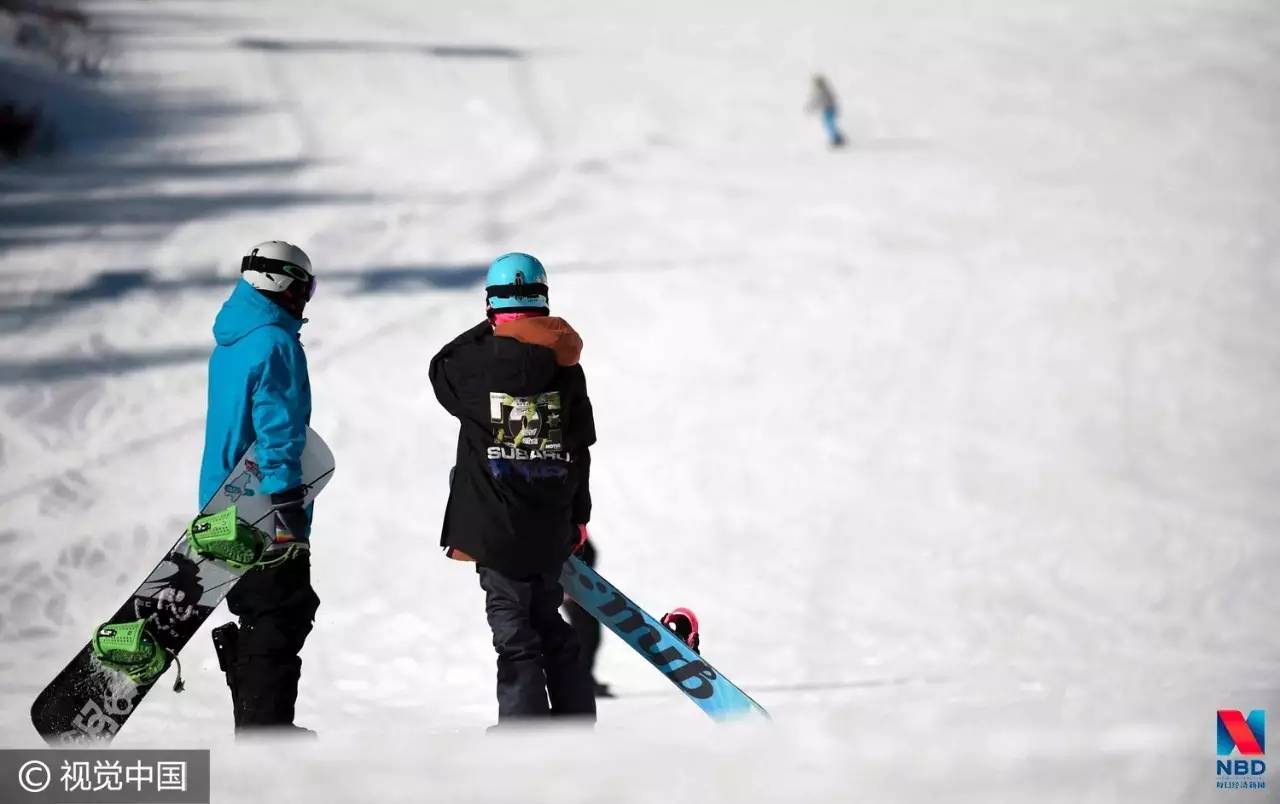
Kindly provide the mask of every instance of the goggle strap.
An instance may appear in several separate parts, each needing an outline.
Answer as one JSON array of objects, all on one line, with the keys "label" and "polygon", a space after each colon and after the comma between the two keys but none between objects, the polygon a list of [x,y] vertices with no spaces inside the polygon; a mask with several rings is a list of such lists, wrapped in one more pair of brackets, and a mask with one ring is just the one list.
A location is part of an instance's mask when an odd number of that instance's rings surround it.
[{"label": "goggle strap", "polygon": [[306,282],[312,281],[313,276],[298,266],[284,261],[258,256],[256,251],[242,258],[241,267],[241,273],[252,270],[270,274],[281,274]]},{"label": "goggle strap", "polygon": [[485,288],[487,296],[494,298],[526,298],[538,296],[548,297],[548,286],[541,283],[514,284],[489,286]]}]

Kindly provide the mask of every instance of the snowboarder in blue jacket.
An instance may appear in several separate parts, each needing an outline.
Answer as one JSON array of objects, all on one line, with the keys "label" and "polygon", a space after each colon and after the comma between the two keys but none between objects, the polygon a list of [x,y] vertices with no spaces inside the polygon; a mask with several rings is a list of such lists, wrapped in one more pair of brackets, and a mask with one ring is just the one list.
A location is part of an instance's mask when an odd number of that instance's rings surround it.
[{"label": "snowboarder in blue jacket", "polygon": [[255,441],[263,493],[270,494],[275,513],[273,550],[289,557],[246,572],[227,597],[229,608],[240,620],[215,630],[215,642],[232,694],[236,732],[267,728],[302,731],[293,722],[301,665],[299,656],[320,602],[310,583],[309,543],[311,512],[304,504],[306,490],[302,483],[301,460],[311,413],[308,367],[299,334],[305,306],[314,292],[315,280],[309,258],[299,247],[280,241],[269,241],[257,245],[242,259],[240,279],[216,318],[213,329],[216,344],[209,361],[208,404],[199,501],[202,507],[218,492],[219,486]]}]

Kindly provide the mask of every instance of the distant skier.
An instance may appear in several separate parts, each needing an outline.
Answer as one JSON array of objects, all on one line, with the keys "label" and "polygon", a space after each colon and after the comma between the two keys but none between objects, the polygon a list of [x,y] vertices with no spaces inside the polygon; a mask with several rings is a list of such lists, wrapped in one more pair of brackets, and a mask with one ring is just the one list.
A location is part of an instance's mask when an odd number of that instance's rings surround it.
[{"label": "distant skier", "polygon": [[489,267],[486,284],[487,320],[459,335],[432,359],[429,374],[437,399],[460,423],[456,462],[440,541],[451,558],[476,561],[497,657],[498,725],[545,716],[577,716],[594,722],[596,709],[590,673],[582,660],[578,638],[558,612],[564,593],[558,579],[563,562],[584,542],[592,505],[589,491],[590,447],[595,441],[593,415],[579,358],[583,342],[564,319],[549,316],[547,276],[542,264],[529,254],[515,253],[499,256]]},{"label": "distant skier", "polygon": [[303,507],[301,459],[312,409],[307,362],[299,337],[303,311],[316,286],[309,258],[299,247],[280,241],[258,243],[241,261],[241,277],[216,318],[213,329],[216,344],[209,362],[208,406],[200,486],[200,507],[219,491],[219,485],[255,441],[261,491],[269,494],[276,511],[268,566],[249,570],[226,597],[230,610],[240,621],[215,630],[215,642],[231,688],[236,731],[270,729],[281,732],[307,732],[293,724],[301,665],[300,652],[312,626],[319,600],[310,583],[309,537],[311,510]]},{"label": "distant skier", "polygon": [[845,143],[844,137],[837,126],[838,106],[835,96],[824,76],[817,74],[813,76],[812,92],[806,108],[809,111],[819,111],[828,137],[830,146],[834,148],[842,147]]}]

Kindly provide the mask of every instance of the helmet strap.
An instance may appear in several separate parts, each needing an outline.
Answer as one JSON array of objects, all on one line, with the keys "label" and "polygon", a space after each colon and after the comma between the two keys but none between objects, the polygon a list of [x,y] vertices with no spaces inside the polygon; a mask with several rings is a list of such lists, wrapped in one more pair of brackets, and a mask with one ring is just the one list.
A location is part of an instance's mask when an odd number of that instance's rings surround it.
[{"label": "helmet strap", "polygon": [[299,282],[308,283],[314,279],[313,275],[300,267],[288,262],[259,256],[256,248],[249,254],[242,258],[241,269],[242,274],[248,271],[257,271],[263,273],[287,276]]}]

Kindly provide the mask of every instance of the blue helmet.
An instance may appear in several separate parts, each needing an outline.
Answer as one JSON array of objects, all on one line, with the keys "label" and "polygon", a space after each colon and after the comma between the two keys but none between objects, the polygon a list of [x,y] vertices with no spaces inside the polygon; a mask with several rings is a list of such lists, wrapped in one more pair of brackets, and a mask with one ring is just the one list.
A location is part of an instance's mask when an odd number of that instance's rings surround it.
[{"label": "blue helmet", "polygon": [[489,309],[504,312],[531,311],[549,311],[547,279],[545,268],[538,259],[528,254],[515,252],[502,255],[493,261],[489,267],[486,279],[486,293]]}]

